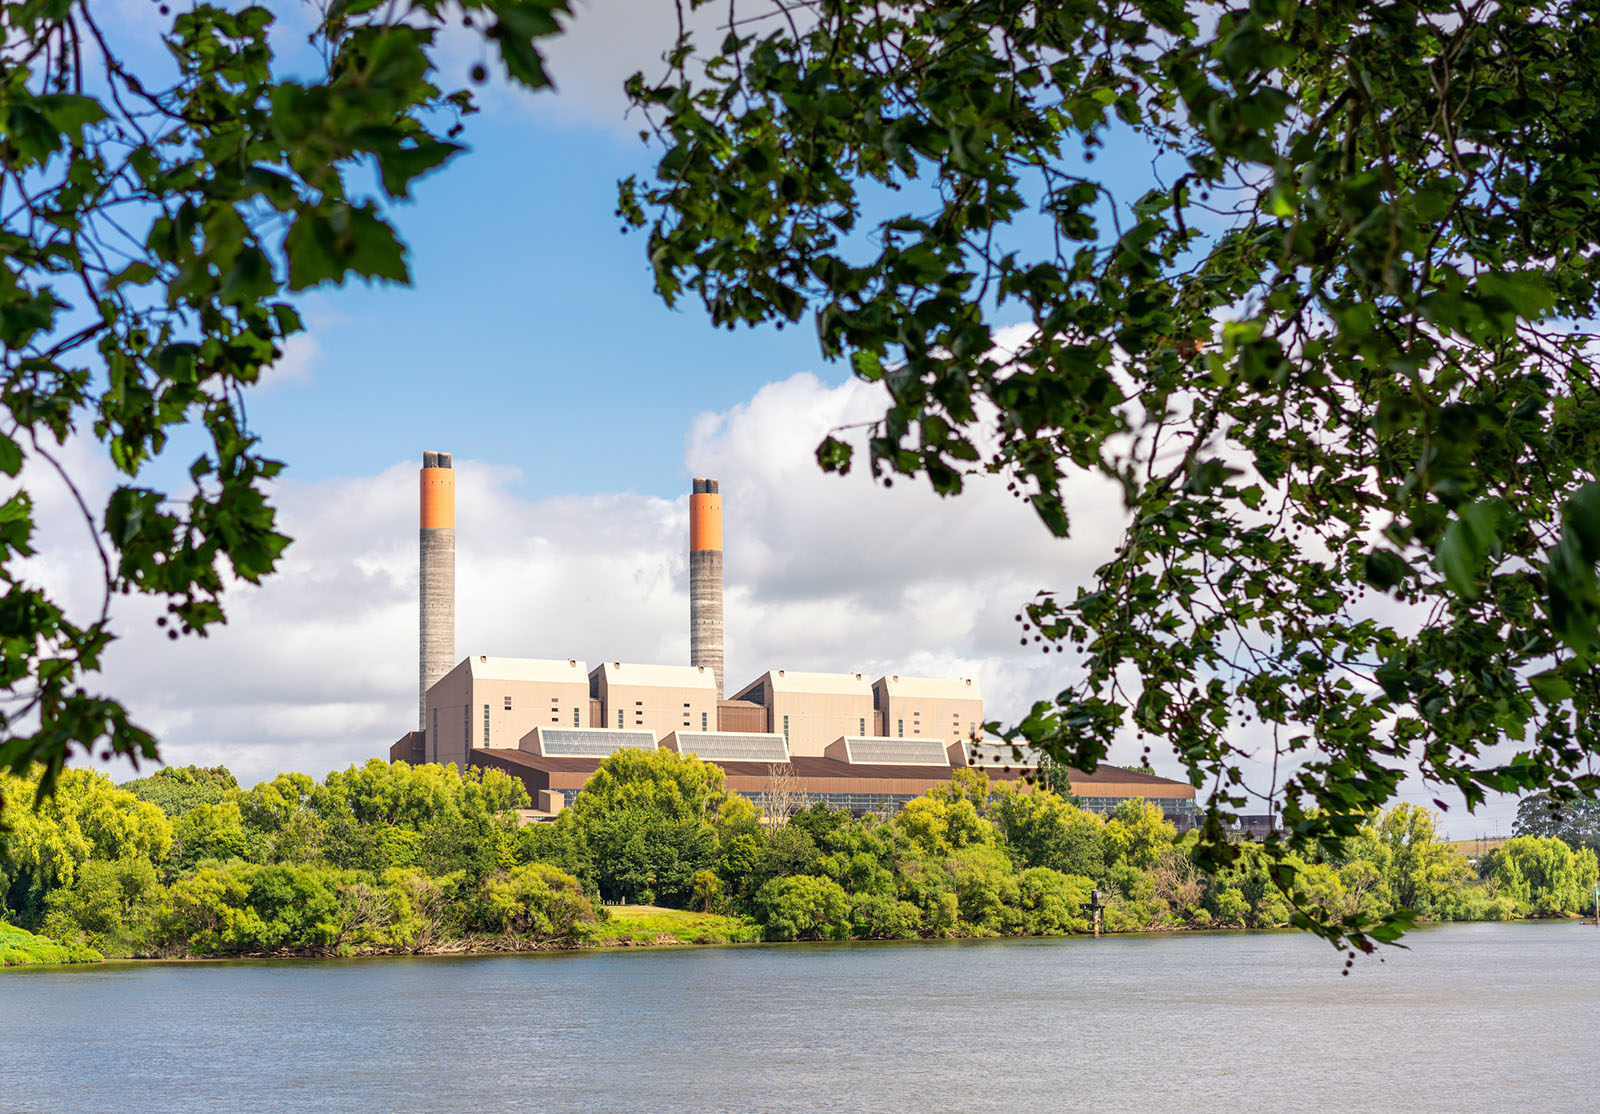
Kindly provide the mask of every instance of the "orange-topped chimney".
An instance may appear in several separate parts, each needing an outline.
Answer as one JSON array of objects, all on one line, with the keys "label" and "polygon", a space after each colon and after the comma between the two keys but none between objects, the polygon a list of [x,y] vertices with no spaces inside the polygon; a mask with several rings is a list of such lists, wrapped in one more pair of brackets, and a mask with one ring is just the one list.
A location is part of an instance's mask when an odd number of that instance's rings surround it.
[{"label": "orange-topped chimney", "polygon": [[436,733],[423,721],[427,689],[447,673],[454,665],[454,593],[455,489],[451,454],[430,451],[425,452],[420,473],[419,626],[419,726],[427,740],[424,753],[430,761],[435,760]]},{"label": "orange-topped chimney", "polygon": [[709,667],[714,673],[718,700],[724,696],[722,508],[718,480],[695,477],[690,502],[690,573],[691,665]]}]

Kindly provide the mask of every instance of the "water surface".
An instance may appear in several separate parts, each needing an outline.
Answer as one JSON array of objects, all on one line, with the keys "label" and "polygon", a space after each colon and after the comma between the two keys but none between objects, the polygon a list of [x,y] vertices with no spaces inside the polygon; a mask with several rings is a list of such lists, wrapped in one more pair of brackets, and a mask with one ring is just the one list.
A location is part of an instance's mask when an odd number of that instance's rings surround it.
[{"label": "water surface", "polygon": [[1202,934],[1084,939],[755,947],[487,957],[286,962],[147,964],[0,972],[0,1111],[59,1114],[138,1111],[195,1112],[712,1111],[1278,1112],[1295,1111],[1564,1111],[1588,1108],[1600,1071],[1600,930],[1571,923],[1450,926],[1413,932],[1410,951],[1385,950],[1386,962],[1359,960],[1350,978],[1327,945],[1294,933]]}]

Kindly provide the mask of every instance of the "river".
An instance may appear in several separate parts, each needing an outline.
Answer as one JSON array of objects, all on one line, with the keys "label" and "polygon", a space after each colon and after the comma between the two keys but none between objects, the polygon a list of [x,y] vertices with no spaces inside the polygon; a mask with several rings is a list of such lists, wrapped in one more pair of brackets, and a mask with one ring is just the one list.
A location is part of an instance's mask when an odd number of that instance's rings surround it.
[{"label": "river", "polygon": [[1600,1077],[1600,929],[1569,923],[1447,926],[1414,931],[1407,950],[1384,949],[1384,962],[1359,958],[1349,978],[1328,946],[1295,933],[1228,933],[935,943],[800,945],[381,960],[139,964],[0,972],[0,1112],[196,1112],[813,1111],[1177,1112],[1560,1112],[1590,1108]]}]

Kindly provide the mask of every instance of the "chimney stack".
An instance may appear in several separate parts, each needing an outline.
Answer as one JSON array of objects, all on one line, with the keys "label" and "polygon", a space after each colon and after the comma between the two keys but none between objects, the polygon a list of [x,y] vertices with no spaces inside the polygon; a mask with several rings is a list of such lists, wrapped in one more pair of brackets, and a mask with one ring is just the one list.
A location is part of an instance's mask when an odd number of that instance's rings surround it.
[{"label": "chimney stack", "polygon": [[455,648],[455,492],[451,453],[425,452],[420,477],[420,555],[419,730],[427,731],[424,720],[426,690],[453,668]]},{"label": "chimney stack", "polygon": [[718,480],[694,478],[690,505],[690,611],[691,665],[709,667],[714,672],[718,701],[724,698],[722,509]]}]

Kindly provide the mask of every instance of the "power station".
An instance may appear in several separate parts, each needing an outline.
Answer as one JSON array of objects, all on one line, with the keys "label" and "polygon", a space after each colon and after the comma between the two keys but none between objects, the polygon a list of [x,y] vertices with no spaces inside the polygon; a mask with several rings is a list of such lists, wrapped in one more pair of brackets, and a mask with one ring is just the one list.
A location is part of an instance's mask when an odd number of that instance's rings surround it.
[{"label": "power station", "polygon": [[[978,764],[1002,780],[1024,776],[1028,761],[1015,763],[1010,746],[982,741],[983,695],[975,679],[769,670],[725,699],[722,497],[717,479],[695,478],[690,496],[688,531],[690,660],[687,665],[621,663],[473,655],[455,659],[455,475],[450,453],[425,452],[420,479],[419,624],[419,723],[390,748],[390,760],[499,768],[522,780],[535,803],[534,818],[553,816],[574,799],[605,756],[625,747],[660,748],[696,755],[723,768],[729,790],[760,800],[781,777],[785,791],[856,812],[892,810],[949,779],[954,768]],[[1194,790],[1189,784],[1105,765],[1092,773],[1070,771],[1073,790],[1085,807],[1104,813],[1131,796],[1152,800],[1184,828],[1195,819]]]}]

